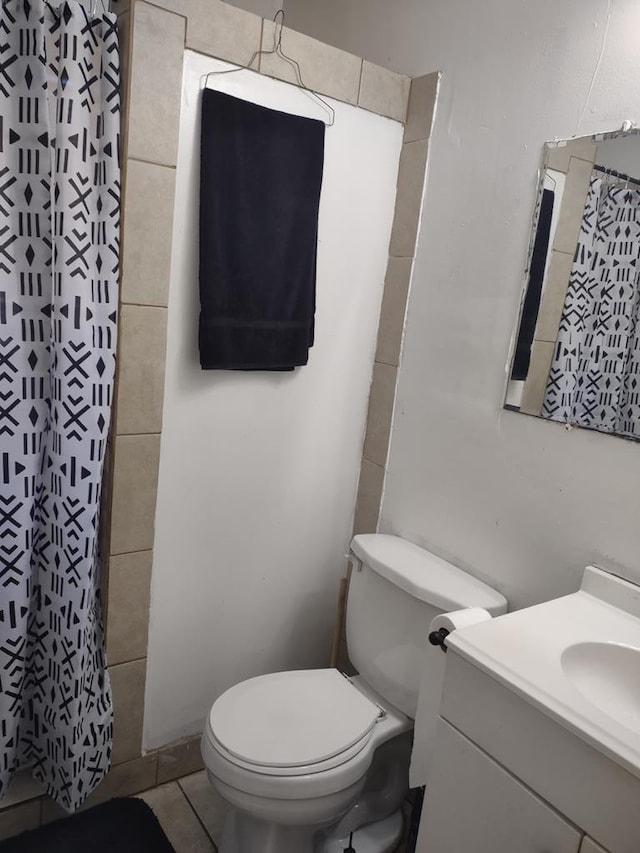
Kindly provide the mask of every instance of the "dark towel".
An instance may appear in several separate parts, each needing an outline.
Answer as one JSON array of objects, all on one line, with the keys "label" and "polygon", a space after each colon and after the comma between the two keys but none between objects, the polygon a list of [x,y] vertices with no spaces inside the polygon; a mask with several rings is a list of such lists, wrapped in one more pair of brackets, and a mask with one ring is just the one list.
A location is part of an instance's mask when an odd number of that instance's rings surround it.
[{"label": "dark towel", "polygon": [[204,89],[202,109],[200,209],[200,311],[199,332],[200,362],[203,369],[283,370],[306,364],[314,336],[314,323],[318,213],[324,158],[324,124],[320,121],[286,114],[247,102],[216,91]]},{"label": "dark towel", "polygon": [[548,251],[555,193],[544,188],[539,214],[534,246],[530,264],[529,277],[520,323],[511,376],[511,380],[526,380],[529,369],[535,330],[538,318]]}]

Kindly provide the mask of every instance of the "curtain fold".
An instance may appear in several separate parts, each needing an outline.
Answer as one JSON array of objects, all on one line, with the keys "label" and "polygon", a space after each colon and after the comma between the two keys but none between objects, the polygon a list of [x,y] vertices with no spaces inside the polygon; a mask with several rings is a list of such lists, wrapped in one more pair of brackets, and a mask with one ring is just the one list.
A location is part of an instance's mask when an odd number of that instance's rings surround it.
[{"label": "curtain fold", "polygon": [[640,191],[608,184],[600,178],[593,178],[590,184],[579,238],[570,277],[542,410],[543,417],[616,434],[640,437],[640,342],[638,334],[640,265]]},{"label": "curtain fold", "polygon": [[119,57],[115,15],[91,16],[79,3],[68,0],[55,9],[40,0],[3,0],[0,34],[0,281],[0,794],[4,794],[15,770],[31,766],[33,774],[65,810],[76,809],[109,769],[112,732],[111,696],[106,672],[100,592],[98,537],[100,494],[113,390],[119,262]]}]

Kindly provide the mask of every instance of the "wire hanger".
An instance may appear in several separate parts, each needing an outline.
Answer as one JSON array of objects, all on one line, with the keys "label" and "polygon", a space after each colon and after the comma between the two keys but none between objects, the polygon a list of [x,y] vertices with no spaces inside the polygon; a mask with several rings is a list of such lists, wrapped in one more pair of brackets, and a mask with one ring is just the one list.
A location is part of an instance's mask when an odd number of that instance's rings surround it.
[{"label": "wire hanger", "polygon": [[257,58],[264,55],[274,55],[285,61],[293,67],[297,78],[297,85],[324,108],[328,113],[330,118],[325,124],[330,127],[335,123],[335,111],[331,105],[303,82],[299,63],[291,57],[285,54],[282,48],[282,36],[285,14],[284,9],[279,9],[273,17],[275,27],[273,48],[269,50],[259,49],[255,51],[247,64],[219,71],[210,71],[205,78],[205,89],[211,76],[233,73],[244,69],[253,70],[251,67]]}]

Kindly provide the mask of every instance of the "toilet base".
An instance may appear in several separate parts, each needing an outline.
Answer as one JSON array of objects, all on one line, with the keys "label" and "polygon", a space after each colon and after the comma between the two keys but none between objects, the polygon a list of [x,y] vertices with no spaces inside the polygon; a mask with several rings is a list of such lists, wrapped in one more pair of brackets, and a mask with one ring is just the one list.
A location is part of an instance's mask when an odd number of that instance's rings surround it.
[{"label": "toilet base", "polygon": [[219,853],[315,853],[315,838],[317,833],[306,827],[286,827],[257,820],[246,814],[239,816],[237,811],[233,810],[227,815],[222,839],[219,849]]},{"label": "toilet base", "polygon": [[[227,818],[220,847],[220,853],[342,853],[349,844],[349,837],[340,838],[335,835],[323,836],[302,827],[284,828],[280,826],[269,827],[257,820],[255,826],[243,816],[243,821],[237,821],[237,812],[231,811]],[[403,833],[403,823],[402,812],[398,810],[385,819],[362,827],[353,833],[353,847],[356,853],[393,853],[401,841]]]},{"label": "toilet base", "polygon": [[[393,853],[402,839],[404,824],[402,818],[402,812],[399,810],[388,817],[362,827],[354,832],[352,845],[356,853]],[[330,836],[323,841],[317,849],[316,853],[342,853],[349,845],[349,837],[341,838]]]},{"label": "toilet base", "polygon": [[[352,845],[356,853],[393,853],[402,840],[404,824],[401,811],[398,810],[385,819],[364,826],[353,833]],[[342,853],[349,846],[349,837],[339,838],[331,835],[323,840],[316,849],[316,853]]]}]

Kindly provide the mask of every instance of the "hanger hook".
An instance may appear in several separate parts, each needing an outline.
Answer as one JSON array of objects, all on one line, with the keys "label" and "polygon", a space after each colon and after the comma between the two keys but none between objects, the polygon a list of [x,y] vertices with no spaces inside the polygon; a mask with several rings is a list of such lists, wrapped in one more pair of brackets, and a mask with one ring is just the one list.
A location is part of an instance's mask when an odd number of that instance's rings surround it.
[{"label": "hanger hook", "polygon": [[276,54],[292,66],[295,72],[298,87],[306,92],[326,109],[330,117],[330,121],[324,123],[329,127],[333,126],[335,119],[335,111],[331,105],[318,94],[306,86],[302,78],[299,63],[294,59],[286,55],[282,49],[282,38],[285,16],[284,9],[280,8],[275,14],[273,20],[275,25],[273,50],[256,50],[246,65],[234,67],[220,71],[212,71],[204,76],[204,85],[206,89],[210,76],[226,74],[245,69],[250,69],[254,61],[258,56]]},{"label": "hanger hook", "polygon": [[274,49],[277,53],[281,51],[282,35],[285,17],[285,12],[283,8],[280,8],[275,14],[273,19],[276,26],[274,37]]}]

